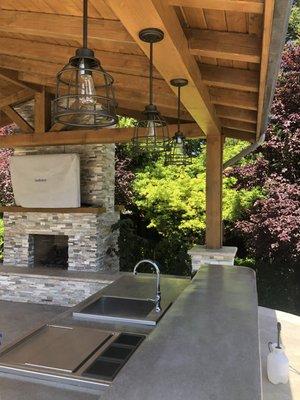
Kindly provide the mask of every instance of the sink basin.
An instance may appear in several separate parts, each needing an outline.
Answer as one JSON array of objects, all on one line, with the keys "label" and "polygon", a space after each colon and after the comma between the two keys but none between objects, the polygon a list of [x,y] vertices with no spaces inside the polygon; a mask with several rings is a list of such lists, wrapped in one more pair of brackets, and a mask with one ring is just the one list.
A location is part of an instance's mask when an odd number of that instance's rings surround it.
[{"label": "sink basin", "polygon": [[83,309],[82,312],[90,314],[94,314],[108,316],[116,317],[120,316],[128,318],[145,318],[155,306],[155,302],[148,300],[136,299],[116,297],[106,296],[101,297],[95,302]]},{"label": "sink basin", "polygon": [[147,321],[147,316],[154,310],[155,313],[155,303],[150,300],[137,299],[109,296],[102,296],[97,300],[84,308],[79,312],[74,312],[73,316],[88,319],[98,319],[110,321],[125,322],[133,322],[150,324],[152,325],[151,321]]},{"label": "sink basin", "polygon": [[101,296],[101,297],[89,305],[79,311],[73,312],[73,316],[76,318],[88,320],[133,323],[149,325],[155,325],[172,303],[166,304],[162,311],[156,313],[155,304],[152,300],[128,298],[124,297],[110,296]]}]

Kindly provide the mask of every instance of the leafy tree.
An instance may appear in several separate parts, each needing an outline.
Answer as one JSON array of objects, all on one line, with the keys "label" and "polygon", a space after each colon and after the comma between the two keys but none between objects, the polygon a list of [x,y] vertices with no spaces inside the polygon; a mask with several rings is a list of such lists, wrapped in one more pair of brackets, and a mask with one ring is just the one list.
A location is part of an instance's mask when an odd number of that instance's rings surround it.
[{"label": "leafy tree", "polygon": [[290,17],[287,35],[287,41],[294,41],[299,43],[300,39],[300,0],[295,0],[292,8]]}]

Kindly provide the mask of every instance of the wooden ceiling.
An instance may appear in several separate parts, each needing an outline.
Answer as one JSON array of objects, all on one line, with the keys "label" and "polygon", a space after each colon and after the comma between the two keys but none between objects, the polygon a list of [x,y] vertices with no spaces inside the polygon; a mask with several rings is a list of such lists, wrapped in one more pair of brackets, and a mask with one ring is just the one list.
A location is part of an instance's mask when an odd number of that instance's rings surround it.
[{"label": "wooden ceiling", "polygon": [[[229,136],[254,141],[261,133],[262,117],[273,16],[274,0],[89,0],[89,47],[94,49],[104,68],[115,77],[115,93],[120,109],[119,113],[135,116],[143,110],[148,100],[148,46],[137,38],[139,30],[148,27],[158,27],[164,31],[165,39],[155,46],[155,101],[163,115],[170,118],[176,118],[176,95],[169,83],[171,78],[182,77],[189,79],[189,87],[182,89],[183,117],[186,121],[195,121],[206,135],[220,133]],[[12,105],[28,99],[40,85],[45,86],[50,93],[55,91],[55,75],[81,45],[82,25],[82,0],[0,0],[0,107],[7,117],[13,120]]]}]

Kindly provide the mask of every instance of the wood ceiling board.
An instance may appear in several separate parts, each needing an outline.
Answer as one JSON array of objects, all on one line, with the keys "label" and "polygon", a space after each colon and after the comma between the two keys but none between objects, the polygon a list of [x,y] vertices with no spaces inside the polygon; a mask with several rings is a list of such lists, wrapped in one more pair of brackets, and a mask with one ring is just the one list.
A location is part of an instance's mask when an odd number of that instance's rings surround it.
[{"label": "wood ceiling board", "polygon": [[251,132],[248,132],[235,129],[227,128],[223,127],[222,130],[222,132],[225,137],[234,138],[236,139],[248,141],[253,143],[254,141],[255,143],[256,138],[255,134]]},{"label": "wood ceiling board", "polygon": [[[0,59],[2,54],[9,55],[38,61],[43,60],[47,62],[51,62],[55,61],[57,63],[66,64],[70,58],[75,54],[76,48],[65,46],[60,46],[16,39],[5,39],[0,37]],[[149,64],[147,57],[143,56],[122,54],[121,56],[117,53],[101,51],[95,51],[95,56],[100,60],[102,65],[106,70],[139,75],[144,76],[148,76]],[[156,70],[153,75],[156,77],[160,77]]]},{"label": "wood ceiling board", "polygon": [[259,84],[259,76],[258,72],[217,66],[210,66],[203,64],[199,65],[202,76],[203,81],[209,86],[213,86],[246,91],[258,92]]},{"label": "wood ceiling board", "polygon": [[178,6],[196,8],[200,8],[216,10],[237,11],[247,13],[254,13],[263,14],[263,0],[202,0],[168,0],[170,5],[174,6]]},{"label": "wood ceiling board", "polygon": [[[48,70],[44,70],[37,74],[33,70],[33,72],[27,72],[26,66],[23,71],[19,69],[18,78],[22,81],[24,86],[26,86],[25,82],[35,83],[39,85],[51,86],[56,85],[55,74],[61,69],[60,65],[53,64]],[[148,93],[149,89],[149,79],[145,77],[130,75],[126,74],[114,73],[113,77],[114,79],[114,87],[121,87],[131,89],[138,88],[141,92]],[[161,79],[153,79],[153,86],[155,95],[169,96],[173,99],[175,99],[175,95],[165,81]],[[1,67],[0,69],[0,77],[1,75]]]},{"label": "wood ceiling board", "polygon": [[187,7],[182,7],[182,13],[183,13],[186,25],[184,27],[192,28],[196,28],[207,29],[207,24],[205,18],[203,9],[198,9]]},{"label": "wood ceiling board", "polygon": [[241,109],[241,108],[226,106],[220,105],[216,105],[216,111],[218,116],[221,117],[225,118],[229,118],[233,120],[249,122],[254,123],[256,123],[257,119],[257,113],[256,111]]},{"label": "wood ceiling board", "polygon": [[256,124],[254,123],[245,122],[234,120],[227,118],[220,118],[220,121],[223,127],[241,130],[242,131],[251,132],[255,133],[256,131]]},{"label": "wood ceiling board", "polygon": [[257,110],[258,98],[257,93],[237,91],[228,89],[216,88],[211,87],[209,90],[211,96],[211,100],[213,104],[217,104],[235,107],[242,108],[250,110]]},{"label": "wood ceiling board", "polygon": [[[107,0],[107,4],[111,7],[114,12],[128,31],[147,55],[149,52],[149,45],[139,40],[138,36],[138,32],[146,26],[154,26],[160,28],[165,32],[165,36],[164,40],[155,46],[155,52],[154,63],[157,69],[168,83],[174,77],[179,76],[188,79],[189,84],[182,92],[182,102],[203,131],[207,134],[219,132],[220,126],[215,114],[215,110],[210,101],[206,86],[201,80],[200,72],[195,59],[190,55],[186,38],[180,24],[174,8],[168,6],[168,4],[159,0],[145,0],[142,7],[134,0],[129,0],[125,3],[118,0]],[[172,87],[173,92],[178,90]]]},{"label": "wood ceiling board", "polygon": [[191,54],[196,55],[219,58],[225,59],[258,63],[260,62],[260,43],[256,35],[252,35],[240,33],[222,32],[208,30],[194,29],[186,29]]},{"label": "wood ceiling board", "polygon": [[[7,10],[16,10],[23,11],[65,15],[82,16],[83,12],[82,7],[82,0],[30,0],[1,0],[0,4],[0,8]],[[95,18],[116,19],[116,17],[103,0],[89,0],[89,17]]]},{"label": "wood ceiling board", "polygon": [[[7,11],[3,10],[0,14],[0,30],[4,32],[27,34],[50,38],[77,40],[82,41],[82,17],[61,15],[16,11]],[[119,21],[89,18],[89,40],[104,39],[104,40],[131,43],[135,42]]]}]

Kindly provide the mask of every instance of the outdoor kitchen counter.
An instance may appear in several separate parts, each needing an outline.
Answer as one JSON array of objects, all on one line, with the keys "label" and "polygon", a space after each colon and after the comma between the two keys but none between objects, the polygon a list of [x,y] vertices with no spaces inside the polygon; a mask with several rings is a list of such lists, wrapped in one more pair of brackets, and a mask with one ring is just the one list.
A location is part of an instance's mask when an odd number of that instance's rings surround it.
[{"label": "outdoor kitchen counter", "polygon": [[101,396],[101,400],[231,400],[257,400],[261,398],[260,366],[259,351],[257,297],[255,275],[251,269],[240,267],[202,266],[191,283],[181,294],[153,332],[147,338],[121,371],[109,389]]}]

